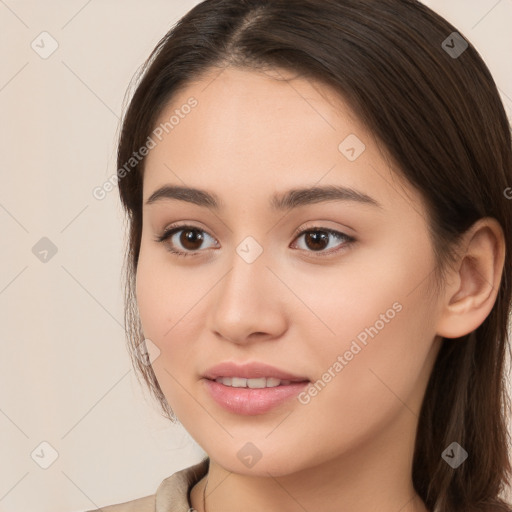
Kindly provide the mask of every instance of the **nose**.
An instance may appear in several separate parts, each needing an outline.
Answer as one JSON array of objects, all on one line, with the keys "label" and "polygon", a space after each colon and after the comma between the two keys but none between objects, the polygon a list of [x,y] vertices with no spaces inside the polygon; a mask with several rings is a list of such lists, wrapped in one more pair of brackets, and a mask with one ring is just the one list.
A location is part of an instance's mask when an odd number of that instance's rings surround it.
[{"label": "nose", "polygon": [[209,330],[216,336],[237,344],[245,344],[252,341],[278,338],[287,330],[287,317],[285,309],[286,291],[273,271],[268,268],[268,260],[264,251],[255,261],[249,263],[235,251],[230,260],[231,267],[215,288],[215,292],[211,297],[213,305],[210,309],[208,321]]}]

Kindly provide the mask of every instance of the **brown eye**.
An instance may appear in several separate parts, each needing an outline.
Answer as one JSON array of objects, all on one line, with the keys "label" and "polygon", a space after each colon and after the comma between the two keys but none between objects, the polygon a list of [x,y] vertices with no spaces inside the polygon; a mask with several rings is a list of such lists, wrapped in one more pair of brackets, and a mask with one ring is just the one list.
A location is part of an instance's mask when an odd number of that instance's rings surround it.
[{"label": "brown eye", "polygon": [[[341,232],[329,229],[321,228],[310,228],[299,233],[296,239],[299,240],[303,237],[304,241],[303,247],[298,247],[309,252],[318,252],[328,254],[341,250],[355,240],[354,238]],[[332,244],[331,240],[337,240],[345,243]],[[331,248],[338,246],[340,249],[326,250]]]},{"label": "brown eye", "polygon": [[194,229],[183,229],[180,236],[178,237],[179,241],[184,248],[188,250],[193,251],[200,249],[201,245],[204,240],[204,236],[202,235],[200,230]]},{"label": "brown eye", "polygon": [[211,238],[216,246],[215,240],[207,233],[203,230],[192,226],[171,226],[160,236],[156,238],[156,242],[162,242],[166,244],[168,250],[172,253],[179,256],[195,256],[204,250],[203,244],[207,238]]},{"label": "brown eye", "polygon": [[307,247],[314,251],[325,249],[328,244],[329,240],[329,236],[326,232],[314,231],[313,232],[309,232],[305,234],[305,243]]}]

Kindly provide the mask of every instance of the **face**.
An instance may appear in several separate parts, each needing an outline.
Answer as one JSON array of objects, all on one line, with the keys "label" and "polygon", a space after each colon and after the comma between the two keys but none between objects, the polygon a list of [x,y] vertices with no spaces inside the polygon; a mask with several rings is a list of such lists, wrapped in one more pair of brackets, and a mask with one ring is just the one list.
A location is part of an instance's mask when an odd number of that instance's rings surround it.
[{"label": "face", "polygon": [[[175,96],[160,117],[157,126],[174,117],[172,129],[153,131],[155,145],[146,158],[143,188],[143,227],[137,275],[136,294],[144,334],[160,351],[152,366],[166,399],[182,424],[210,457],[229,470],[241,473],[282,475],[347,455],[398,436],[414,435],[422,398],[439,347],[436,333],[437,301],[427,293],[436,264],[427,229],[427,216],[421,196],[394,173],[370,132],[352,115],[347,105],[326,86],[298,77],[288,82],[275,80],[278,71],[265,73],[229,69],[213,72]],[[209,381],[205,376],[211,368],[225,361],[237,364],[264,363],[306,382],[285,384],[269,389],[243,389]],[[218,205],[190,196],[155,191],[172,186],[198,189],[212,195]],[[262,458],[251,470],[243,460],[247,454]],[[290,194],[290,190],[324,188],[324,192]],[[222,370],[224,377],[242,372]]]}]

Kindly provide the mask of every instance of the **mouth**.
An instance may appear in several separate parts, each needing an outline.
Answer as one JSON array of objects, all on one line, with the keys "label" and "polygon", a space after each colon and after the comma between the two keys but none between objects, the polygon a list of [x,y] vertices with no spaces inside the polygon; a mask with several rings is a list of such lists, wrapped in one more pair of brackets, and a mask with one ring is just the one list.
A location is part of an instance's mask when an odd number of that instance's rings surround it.
[{"label": "mouth", "polygon": [[287,386],[293,384],[310,381],[306,379],[286,379],[282,380],[274,377],[248,378],[238,377],[218,377],[214,379],[208,379],[216,382],[228,387],[239,388],[259,389],[268,388],[272,388],[280,386]]},{"label": "mouth", "polygon": [[[248,387],[246,382],[244,386],[237,386],[223,384],[224,378],[219,378],[215,380],[207,379],[202,379],[206,391],[210,398],[219,406],[223,409],[232,413],[245,416],[262,415],[277,407],[286,403],[290,403],[298,394],[302,392],[309,383],[309,381],[284,381],[276,385],[255,388]],[[261,379],[239,379],[235,378],[226,378],[242,383],[245,381],[259,380]],[[299,401],[295,401],[297,405]]]},{"label": "mouth", "polygon": [[227,361],[210,368],[205,372],[201,380],[204,385],[205,391],[214,402],[223,409],[235,414],[249,416],[264,414],[281,405],[289,403],[310,383],[310,379],[296,375],[284,370],[262,363],[237,364],[231,361]]},{"label": "mouth", "polygon": [[297,375],[287,371],[264,363],[256,362],[252,362],[239,364],[232,361],[225,361],[212,367],[205,371],[202,377],[210,380],[219,382],[225,386],[238,387],[260,388],[267,387],[275,387],[281,385],[288,385],[292,383],[310,381],[307,377]]}]

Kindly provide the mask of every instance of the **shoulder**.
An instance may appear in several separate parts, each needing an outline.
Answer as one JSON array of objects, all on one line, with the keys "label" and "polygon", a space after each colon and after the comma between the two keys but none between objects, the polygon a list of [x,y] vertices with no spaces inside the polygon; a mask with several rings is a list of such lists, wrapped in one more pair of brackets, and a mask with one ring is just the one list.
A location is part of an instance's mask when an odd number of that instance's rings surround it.
[{"label": "shoulder", "polygon": [[118,504],[107,506],[101,507],[100,509],[96,509],[87,511],[88,512],[95,512],[99,510],[102,512],[155,512],[155,495],[148,495],[150,496],[143,497],[130,501]]},{"label": "shoulder", "polygon": [[202,478],[207,474],[209,467],[209,458],[207,457],[200,462],[178,471],[161,482],[154,494],[118,504],[114,504],[85,512],[155,512],[155,510],[168,510],[170,503],[175,508],[181,510],[186,510],[190,508],[189,495],[191,488]]}]

